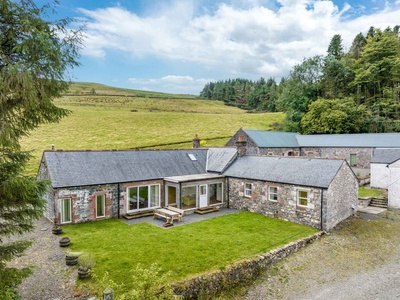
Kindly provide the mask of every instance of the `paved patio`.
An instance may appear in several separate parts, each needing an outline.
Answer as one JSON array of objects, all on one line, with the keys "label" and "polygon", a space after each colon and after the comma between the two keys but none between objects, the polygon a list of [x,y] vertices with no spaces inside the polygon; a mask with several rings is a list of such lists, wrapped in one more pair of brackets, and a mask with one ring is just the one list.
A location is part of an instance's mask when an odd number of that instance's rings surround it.
[{"label": "paved patio", "polygon": [[358,206],[358,212],[371,214],[376,215],[377,215],[386,211],[388,210],[385,208],[376,207],[370,206],[365,206],[367,207],[362,206]]},{"label": "paved patio", "polygon": [[163,227],[164,222],[165,224],[165,219],[157,218],[159,219],[153,219],[153,216],[143,217],[135,219],[129,220],[122,218],[120,220],[130,225],[133,225],[142,223],[147,222],[164,229],[173,228],[177,226],[180,226],[188,224],[213,218],[225,215],[239,212],[239,210],[230,208],[222,208],[217,211],[210,213],[202,215],[194,213],[183,216],[182,222],[174,221],[173,226],[169,227]]}]

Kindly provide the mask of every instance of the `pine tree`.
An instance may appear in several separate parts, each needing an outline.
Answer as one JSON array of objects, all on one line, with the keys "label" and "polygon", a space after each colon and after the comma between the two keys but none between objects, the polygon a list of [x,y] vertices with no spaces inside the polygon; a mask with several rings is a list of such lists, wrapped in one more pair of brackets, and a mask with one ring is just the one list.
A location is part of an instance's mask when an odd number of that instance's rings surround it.
[{"label": "pine tree", "polygon": [[47,11],[52,9],[49,4],[39,9],[32,0],[15,0],[11,1],[1,0],[0,5],[0,161],[0,295],[10,299],[16,297],[15,288],[25,276],[29,275],[29,269],[18,269],[6,267],[6,262],[11,260],[15,256],[20,254],[29,246],[29,242],[23,241],[6,243],[6,238],[16,234],[21,234],[32,229],[35,221],[43,215],[45,203],[42,197],[47,189],[48,183],[23,175],[25,166],[30,157],[30,153],[21,151],[20,138],[27,135],[31,131],[43,123],[56,122],[69,113],[65,110],[58,108],[51,102],[69,87],[66,78],[66,71],[79,65],[77,61],[81,38],[81,30],[71,31],[65,27],[72,21],[67,19],[55,21],[47,21]]}]

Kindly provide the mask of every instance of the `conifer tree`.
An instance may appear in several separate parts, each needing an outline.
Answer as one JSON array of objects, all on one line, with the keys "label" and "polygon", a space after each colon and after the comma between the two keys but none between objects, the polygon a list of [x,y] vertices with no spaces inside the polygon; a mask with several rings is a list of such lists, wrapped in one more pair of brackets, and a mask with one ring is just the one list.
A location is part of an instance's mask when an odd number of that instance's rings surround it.
[{"label": "conifer tree", "polygon": [[81,30],[70,30],[66,27],[72,20],[66,19],[55,21],[49,21],[48,11],[52,12],[52,7],[48,5],[38,8],[32,0],[0,0],[0,165],[0,294],[7,299],[12,299],[16,297],[15,288],[28,273],[29,269],[19,269],[6,267],[6,262],[11,260],[15,256],[20,254],[29,246],[29,242],[24,241],[14,242],[7,242],[8,237],[26,232],[32,229],[35,221],[41,217],[45,208],[45,204],[42,198],[47,188],[47,183],[28,176],[24,175],[24,169],[31,153],[21,150],[20,139],[41,124],[51,122],[57,122],[69,112],[59,108],[53,104],[52,100],[68,88],[67,75],[67,70],[80,65],[77,61],[79,48],[81,43]]}]

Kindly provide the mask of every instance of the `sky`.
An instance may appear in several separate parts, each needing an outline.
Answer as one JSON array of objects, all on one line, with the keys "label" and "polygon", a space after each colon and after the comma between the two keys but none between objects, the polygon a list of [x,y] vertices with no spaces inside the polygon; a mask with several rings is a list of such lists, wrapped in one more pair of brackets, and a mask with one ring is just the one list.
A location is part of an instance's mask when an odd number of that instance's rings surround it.
[{"label": "sky", "polygon": [[[400,0],[199,0],[122,0],[118,1],[92,0],[61,0],[56,6],[57,18],[70,17],[76,20],[70,25],[72,29],[84,24],[85,36],[79,60],[82,65],[71,72],[73,81],[94,82],[117,87],[173,93],[198,95],[207,82],[237,78],[257,80],[261,77],[268,78],[272,77],[278,82],[284,77],[288,76],[293,67],[305,58],[317,55],[325,55],[331,39],[335,34],[340,34],[346,52],[358,32],[366,33],[371,26],[383,29],[400,24]],[[46,2],[36,0],[39,6]]]}]

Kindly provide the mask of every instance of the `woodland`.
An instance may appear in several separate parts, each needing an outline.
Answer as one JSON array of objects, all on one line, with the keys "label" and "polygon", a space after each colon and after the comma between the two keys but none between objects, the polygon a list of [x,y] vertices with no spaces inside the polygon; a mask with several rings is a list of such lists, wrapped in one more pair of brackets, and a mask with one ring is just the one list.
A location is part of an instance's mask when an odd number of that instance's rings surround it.
[{"label": "woodland", "polygon": [[400,132],[400,43],[399,32],[400,26],[396,25],[393,29],[389,27],[383,30],[371,26],[366,34],[360,33],[355,36],[350,48],[345,52],[341,35],[337,34],[332,37],[326,55],[319,55],[307,58],[293,68],[288,76],[281,79],[279,83],[273,78],[254,81],[239,78],[207,83],[199,95],[205,99],[222,101],[227,105],[236,106],[253,112],[262,111],[275,112],[279,111],[285,113],[285,120],[277,126],[277,130],[297,132],[305,134],[342,133],[361,133]]}]

